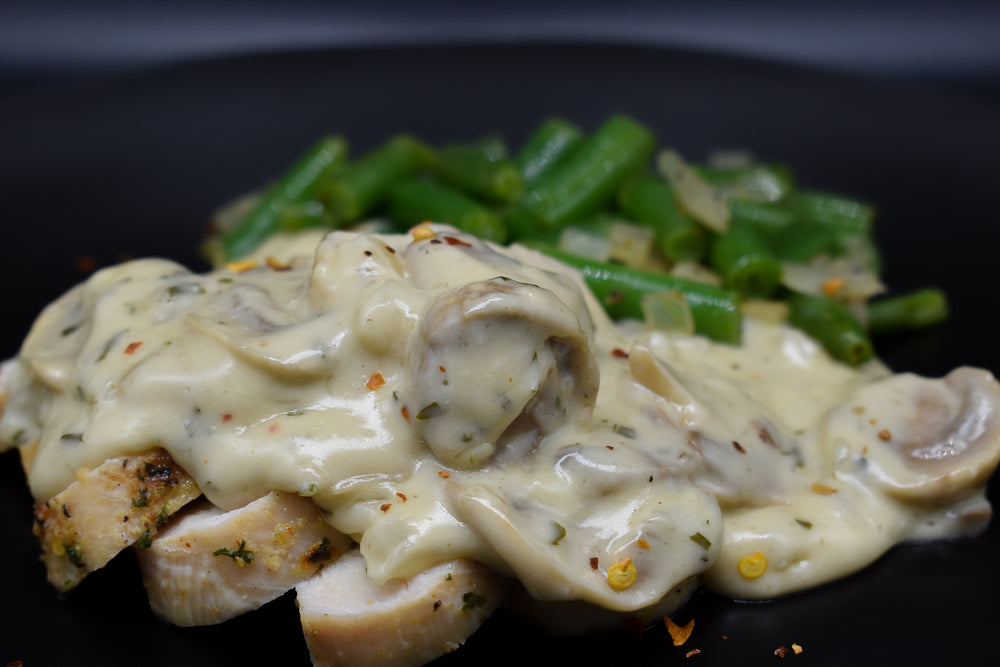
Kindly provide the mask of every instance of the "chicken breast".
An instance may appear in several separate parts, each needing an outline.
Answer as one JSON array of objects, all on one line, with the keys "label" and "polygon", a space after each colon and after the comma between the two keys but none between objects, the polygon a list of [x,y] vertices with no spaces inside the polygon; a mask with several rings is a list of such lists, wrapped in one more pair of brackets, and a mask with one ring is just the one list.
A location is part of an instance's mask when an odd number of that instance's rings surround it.
[{"label": "chicken breast", "polygon": [[145,588],[154,613],[177,626],[193,626],[219,623],[256,608],[278,597],[337,559],[352,543],[351,539],[329,526],[310,499],[283,492],[272,492],[241,508],[229,511],[208,505],[186,514],[158,535],[149,548],[137,550]]},{"label": "chicken breast", "polygon": [[65,591],[72,589],[89,573],[106,565],[115,555],[132,544],[144,547],[171,515],[202,494],[197,484],[160,448],[142,454],[112,458],[96,468],[83,474],[63,492],[35,507],[35,532],[40,542],[49,580],[58,590]]},{"label": "chicken breast", "polygon": [[498,606],[502,597],[504,582],[486,568],[470,560],[460,559],[434,566],[407,580],[393,580],[381,586],[375,584],[367,577],[364,559],[356,549],[346,554],[318,575],[296,586],[303,631],[315,667],[378,665],[387,666],[421,665],[458,648]]}]

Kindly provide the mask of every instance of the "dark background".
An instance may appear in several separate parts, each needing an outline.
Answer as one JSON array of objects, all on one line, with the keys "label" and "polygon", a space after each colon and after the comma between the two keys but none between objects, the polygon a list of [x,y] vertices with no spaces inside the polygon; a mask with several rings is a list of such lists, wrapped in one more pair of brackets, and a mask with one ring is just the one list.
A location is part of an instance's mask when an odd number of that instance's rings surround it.
[{"label": "dark background", "polygon": [[[590,125],[623,100],[684,150],[743,141],[794,164],[806,183],[839,188],[880,203],[892,287],[905,289],[940,280],[955,303],[949,327],[882,350],[895,368],[938,374],[962,362],[999,370],[995,323],[996,175],[1000,132],[1000,2],[642,2],[375,2],[356,4],[299,0],[277,3],[0,0],[0,227],[5,231],[0,283],[8,286],[0,355],[12,354],[38,309],[82,276],[72,263],[83,252],[111,262],[121,250],[140,256],[162,251],[181,259],[194,251],[201,219],[217,204],[262,182],[330,124],[329,108],[361,144],[377,140],[403,116],[411,131],[433,140],[464,136],[494,122],[522,137],[542,109],[571,109]],[[762,605],[736,604],[699,594],[681,620],[696,618],[700,665],[774,664],[774,646],[798,640],[808,650],[793,665],[912,664],[1000,664],[996,639],[1000,524],[978,539],[904,546],[839,584]],[[0,457],[1,596],[15,616],[0,631],[0,663],[21,658],[27,667],[58,664],[241,665],[307,663],[291,597],[221,627],[180,630],[152,619],[130,556],[90,577],[76,593],[61,600],[45,582],[30,529],[30,501],[13,451]],[[682,650],[671,653],[663,631],[623,645],[621,636],[563,643],[515,625],[489,623],[450,664],[602,664],[684,663]],[[582,42],[666,48],[665,53],[584,49],[493,50],[452,60],[447,53],[363,52],[368,47]],[[357,47],[362,52],[254,58],[251,54]],[[752,59],[693,58],[673,49]],[[595,103],[587,98],[586,84],[610,93]],[[343,89],[364,94],[345,105],[338,96]],[[385,122],[369,122],[390,103],[394,109]],[[523,642],[533,642],[535,660],[524,660]],[[763,67],[755,59],[811,68]],[[157,231],[138,234],[137,219]],[[372,81],[396,83],[372,91]],[[553,88],[540,82],[560,75]],[[997,502],[998,477],[989,496]],[[442,116],[460,120],[442,127]]]},{"label": "dark background", "polygon": [[614,2],[513,0],[503,2],[382,0],[373,2],[343,2],[315,0],[258,1],[184,0],[163,3],[132,0],[59,1],[3,0],[0,4],[0,99],[110,72],[201,57],[299,48],[567,40],[677,47],[776,60],[927,85],[1000,104],[1000,4],[994,0],[911,1],[805,1],[773,0],[764,2],[676,0],[670,1],[618,0]]}]

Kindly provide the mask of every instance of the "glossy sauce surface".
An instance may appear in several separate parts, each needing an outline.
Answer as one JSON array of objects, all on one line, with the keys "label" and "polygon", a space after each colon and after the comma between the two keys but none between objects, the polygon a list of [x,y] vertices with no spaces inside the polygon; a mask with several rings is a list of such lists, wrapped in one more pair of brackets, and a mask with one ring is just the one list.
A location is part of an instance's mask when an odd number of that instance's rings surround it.
[{"label": "glossy sauce surface", "polygon": [[[0,428],[7,446],[37,444],[28,477],[35,499],[47,500],[70,484],[77,473],[118,455],[161,445],[193,476],[209,500],[223,508],[239,507],[276,489],[312,497],[333,526],[357,539],[375,582],[412,575],[443,560],[467,555],[519,579],[533,596],[546,600],[585,600],[620,612],[648,607],[691,576],[734,598],[766,598],[816,585],[860,569],[897,542],[977,532],[990,515],[981,489],[1000,456],[997,384],[987,372],[961,368],[941,381],[894,374],[876,361],[855,370],[832,360],[809,338],[783,325],[746,320],[741,347],[610,322],[574,271],[524,248],[499,248],[440,225],[430,235],[379,236],[345,232],[275,241],[260,251],[256,267],[197,275],[166,260],[140,260],[103,270],[44,311],[6,375],[10,397]],[[627,561],[635,566],[635,580],[622,587],[608,571]]]}]

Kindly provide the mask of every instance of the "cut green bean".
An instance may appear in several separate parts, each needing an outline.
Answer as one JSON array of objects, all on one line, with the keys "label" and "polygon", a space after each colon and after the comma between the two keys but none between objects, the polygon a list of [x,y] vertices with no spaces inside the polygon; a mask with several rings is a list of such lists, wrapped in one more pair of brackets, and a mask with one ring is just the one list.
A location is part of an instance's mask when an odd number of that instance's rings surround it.
[{"label": "cut green bean", "polygon": [[619,206],[627,215],[652,229],[656,245],[667,258],[674,262],[699,261],[704,256],[707,245],[707,233],[693,218],[679,210],[676,196],[672,188],[660,179],[650,174],[643,174],[626,182],[620,190],[618,197]]},{"label": "cut green bean", "polygon": [[940,324],[947,320],[949,311],[946,295],[938,288],[925,288],[904,294],[881,298],[868,303],[868,330],[871,335],[878,336],[919,329]]},{"label": "cut green bean", "polygon": [[780,284],[782,272],[781,265],[758,234],[749,224],[730,225],[728,231],[714,237],[709,254],[711,266],[722,276],[724,285],[747,297],[760,298],[768,298],[776,292]]},{"label": "cut green bean", "polygon": [[358,221],[381,204],[394,184],[414,176],[432,164],[435,158],[433,150],[422,142],[408,135],[396,135],[347,166],[343,173],[320,189],[318,196],[327,206],[336,224],[343,225]]},{"label": "cut green bean", "polygon": [[788,202],[790,206],[802,220],[832,225],[850,230],[868,233],[872,233],[875,214],[874,207],[859,200],[838,195],[814,191],[798,190],[790,195]]},{"label": "cut green bean", "polygon": [[545,246],[535,245],[537,249],[580,270],[586,282],[611,317],[643,319],[642,298],[644,294],[675,291],[681,294],[689,305],[695,332],[717,341],[738,345],[741,339],[742,317],[739,308],[739,297],[735,292],[695,281],[666,274],[626,268],[618,265],[593,261],[572,255]]},{"label": "cut green bean", "polygon": [[727,188],[730,197],[761,201],[778,201],[793,191],[794,181],[791,170],[785,164],[755,162],[744,166],[734,167],[711,167],[699,165],[691,166],[701,178],[710,184]]},{"label": "cut green bean", "polygon": [[582,141],[584,135],[579,127],[567,120],[560,118],[549,118],[540,125],[529,137],[519,152],[514,156],[514,160],[521,173],[526,185],[534,184],[541,175],[564,157]]},{"label": "cut green bean", "polygon": [[524,207],[537,218],[543,230],[551,230],[592,213],[613,200],[621,184],[630,176],[638,172],[649,163],[656,148],[656,139],[652,132],[633,119],[623,115],[615,115],[608,119],[563,160],[541,174],[524,198]]},{"label": "cut green bean", "polygon": [[496,203],[513,203],[523,196],[525,188],[522,174],[515,162],[507,156],[506,146],[499,139],[493,138],[476,144],[453,144],[439,149],[435,166],[435,173],[438,179],[447,184],[476,197]]},{"label": "cut green bean", "polygon": [[759,202],[743,199],[736,199],[730,198],[728,202],[731,215],[730,222],[734,224],[747,223],[752,224],[762,236],[766,238],[772,235],[781,233],[796,221],[798,215],[787,205],[780,202]]},{"label": "cut green bean", "polygon": [[342,137],[332,136],[323,139],[317,143],[302,157],[276,182],[267,191],[253,210],[235,227],[222,236],[221,242],[225,258],[234,259],[248,255],[266,238],[277,231],[281,214],[289,205],[309,199],[319,188],[323,179],[341,166],[346,158],[348,150],[347,142]]},{"label": "cut green bean", "polygon": [[290,204],[279,214],[278,227],[279,231],[291,232],[318,227],[332,227],[332,219],[327,212],[325,206],[317,200],[308,200],[300,202],[294,202]]},{"label": "cut green bean", "polygon": [[413,179],[394,185],[389,192],[387,206],[389,217],[399,224],[409,226],[429,221],[451,224],[461,230],[494,242],[503,243],[507,236],[506,228],[500,215],[461,192],[438,183],[422,179]]},{"label": "cut green bean", "polygon": [[837,229],[828,225],[799,221],[789,226],[779,234],[772,236],[768,244],[776,257],[785,261],[805,263],[822,254],[833,257],[843,253],[843,247],[840,241],[840,236]]},{"label": "cut green bean", "polygon": [[870,360],[874,355],[873,348],[869,335],[847,307],[836,300],[823,296],[817,296],[794,293],[789,297],[789,322],[820,343],[831,356],[850,365],[855,366]]}]

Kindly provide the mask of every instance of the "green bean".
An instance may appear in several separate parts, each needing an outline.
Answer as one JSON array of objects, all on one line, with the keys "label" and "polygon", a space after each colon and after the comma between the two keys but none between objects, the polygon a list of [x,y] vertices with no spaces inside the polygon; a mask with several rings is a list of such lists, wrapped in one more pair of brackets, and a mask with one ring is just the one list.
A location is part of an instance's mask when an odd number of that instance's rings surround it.
[{"label": "green bean", "polygon": [[871,359],[874,355],[872,343],[866,331],[846,306],[836,300],[823,296],[817,296],[794,293],[788,298],[789,308],[789,322],[819,342],[831,356],[850,365],[858,365]]},{"label": "green bean", "polygon": [[908,293],[886,297],[868,303],[868,332],[874,336],[886,335],[904,331],[918,329],[939,324],[947,320],[949,312],[947,298],[942,290],[935,288],[925,288]]},{"label": "green bean", "polygon": [[642,299],[643,294],[674,291],[680,293],[689,305],[696,333],[721,342],[737,344],[741,341],[742,317],[739,308],[739,297],[735,292],[695,281],[666,274],[626,268],[618,265],[593,261],[565,253],[545,246],[535,245],[537,249],[580,270],[588,286],[613,318],[643,318]]},{"label": "green bean", "polygon": [[507,157],[506,146],[499,140],[494,138],[487,141],[471,145],[465,144],[452,144],[439,149],[435,166],[435,173],[438,179],[447,184],[476,197],[499,203],[510,203],[519,200],[524,194],[524,180],[520,170],[513,160]]},{"label": "green bean", "polygon": [[730,222],[733,224],[750,223],[765,237],[781,233],[795,221],[797,217],[796,213],[786,204],[778,202],[758,202],[745,199],[730,198],[728,202],[731,215]]},{"label": "green bean", "polygon": [[332,227],[332,219],[321,202],[313,200],[299,202],[294,202],[288,205],[278,216],[278,227],[280,231],[292,232],[317,227]]},{"label": "green bean", "polygon": [[397,223],[408,226],[430,221],[450,224],[465,232],[502,244],[508,235],[501,215],[459,191],[429,180],[421,179],[412,179],[395,184],[389,191],[387,207],[389,217]]},{"label": "green bean", "polygon": [[221,244],[225,257],[232,259],[248,255],[266,238],[277,231],[281,214],[291,204],[309,199],[317,190],[322,179],[341,166],[348,152],[347,142],[342,137],[332,136],[323,139],[314,145],[276,182],[268,189],[254,209],[235,227],[222,235]]},{"label": "green bean", "polygon": [[701,178],[712,185],[722,186],[732,190],[731,196],[737,198],[746,198],[757,201],[778,201],[794,190],[794,181],[791,170],[786,164],[755,162],[744,166],[734,167],[711,167],[700,165],[691,166]]},{"label": "green bean", "polygon": [[648,164],[656,147],[656,139],[652,132],[633,119],[623,115],[616,115],[609,118],[564,159],[541,174],[524,198],[524,206],[539,220],[541,229],[551,230],[562,226],[570,221],[588,215],[613,200],[619,187],[625,180]]},{"label": "green bean", "polygon": [[875,214],[874,207],[859,200],[838,195],[819,192],[798,190],[790,195],[788,202],[790,206],[798,215],[800,219],[831,225],[845,229],[867,233],[872,233]]},{"label": "green bean", "polygon": [[319,199],[327,205],[336,225],[342,225],[357,221],[381,204],[394,184],[415,175],[432,164],[435,158],[433,150],[422,142],[408,135],[396,135],[347,166],[340,176],[320,189]]},{"label": "green bean", "polygon": [[652,229],[656,244],[666,257],[674,262],[697,261],[703,257],[707,246],[707,233],[697,222],[678,208],[676,196],[672,188],[660,179],[650,174],[643,174],[626,182],[620,190],[618,196],[619,207],[629,216]]},{"label": "green bean", "polygon": [[768,245],[776,257],[782,260],[793,262],[807,262],[821,254],[835,256],[843,253],[843,249],[837,229],[833,226],[803,221],[797,221],[789,226],[779,234],[773,235],[769,240]]},{"label": "green bean", "polygon": [[583,140],[583,132],[578,126],[562,118],[549,118],[537,127],[514,158],[526,185],[532,185],[546,171],[577,146]]},{"label": "green bean", "polygon": [[780,285],[782,274],[781,266],[759,235],[750,225],[744,224],[731,225],[727,231],[714,237],[710,249],[709,256],[712,267],[723,277],[723,284],[744,296],[766,298],[772,296]]}]

